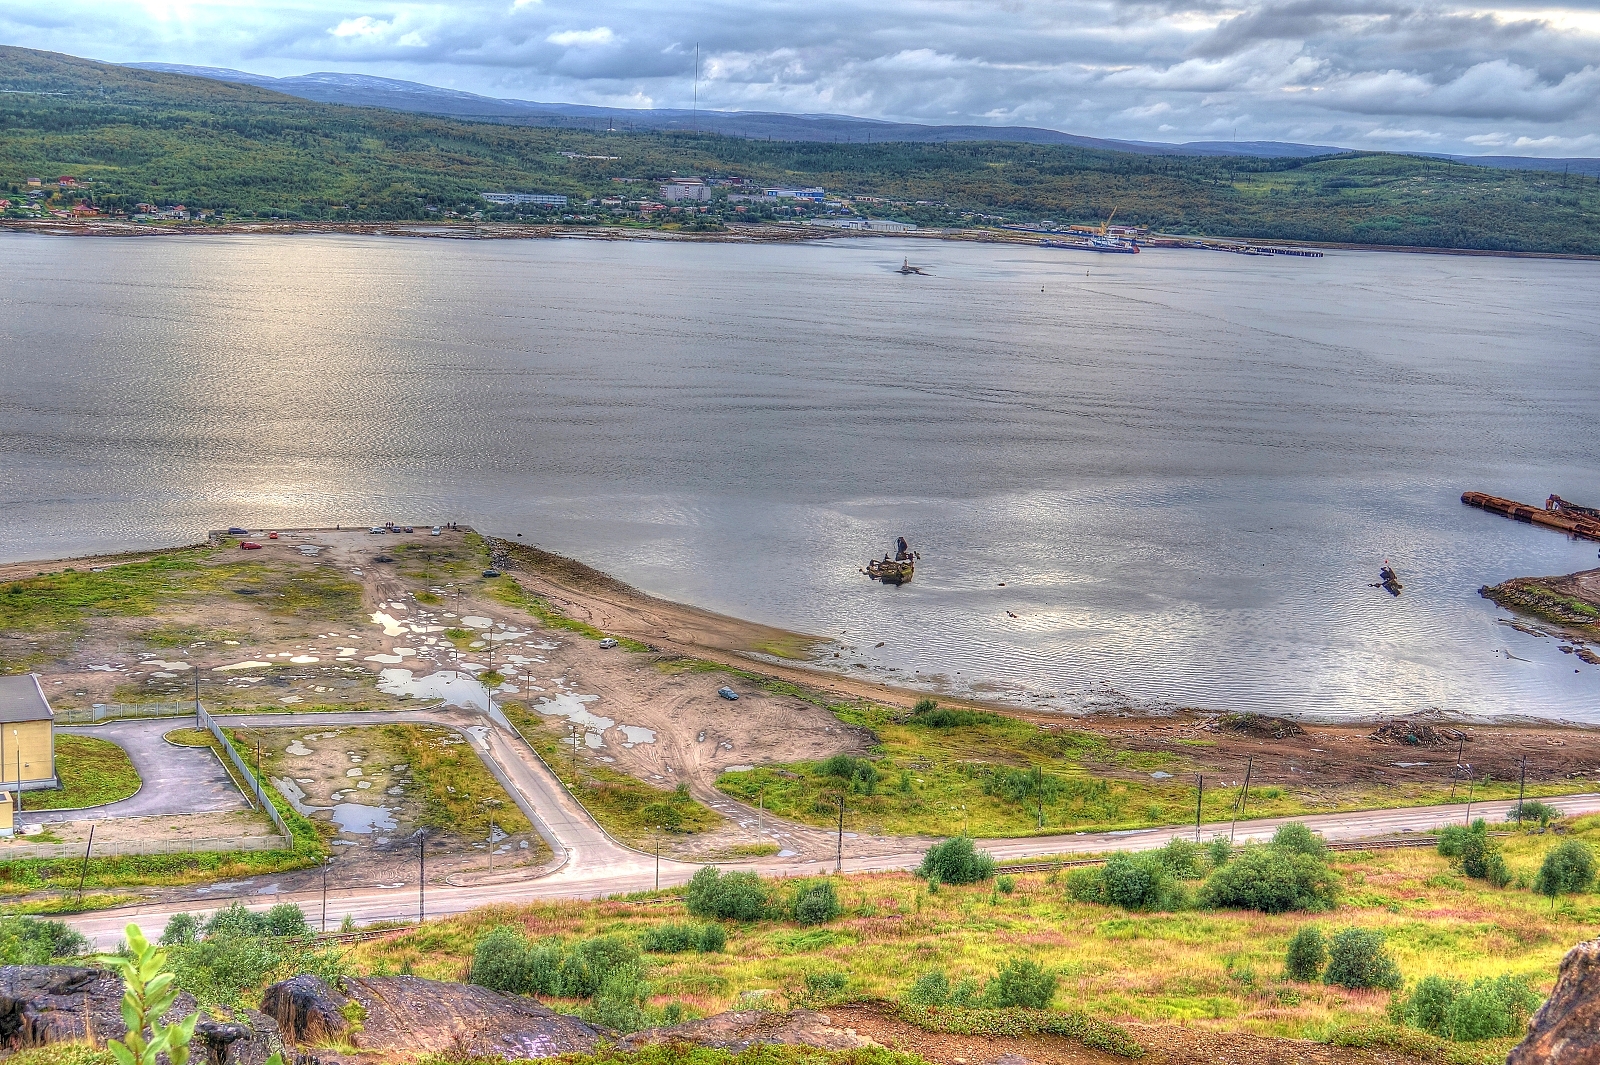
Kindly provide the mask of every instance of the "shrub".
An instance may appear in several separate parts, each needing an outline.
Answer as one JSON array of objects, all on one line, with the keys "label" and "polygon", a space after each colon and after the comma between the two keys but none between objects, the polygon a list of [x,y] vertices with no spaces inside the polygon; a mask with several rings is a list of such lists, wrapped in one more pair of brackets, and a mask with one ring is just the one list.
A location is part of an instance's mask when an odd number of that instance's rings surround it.
[{"label": "shrub", "polygon": [[499,991],[515,994],[529,992],[528,956],[529,944],[523,932],[508,926],[499,926],[492,929],[475,943],[468,979],[473,984]]},{"label": "shrub", "polygon": [[1479,980],[1468,986],[1436,976],[1429,976],[1420,981],[1412,993],[1393,1009],[1396,1019],[1440,1037],[1460,1041],[1473,1041],[1521,1035],[1533,1011],[1538,1007],[1539,997],[1523,978],[1503,975],[1496,978]]},{"label": "shrub", "polygon": [[931,699],[922,699],[916,703],[909,721],[914,724],[932,728],[949,728],[988,724],[998,721],[998,716],[990,712],[963,709],[941,708]]},{"label": "shrub", "polygon": [[710,924],[702,926],[698,946],[699,951],[703,953],[721,953],[726,945],[727,933],[720,925]]},{"label": "shrub", "polygon": [[1560,809],[1538,800],[1525,800],[1518,804],[1514,804],[1507,814],[1505,821],[1523,823],[1530,821],[1537,822],[1542,829],[1547,828],[1552,821],[1560,819],[1562,815]]},{"label": "shrub", "polygon": [[1304,983],[1315,982],[1320,978],[1328,957],[1327,945],[1319,929],[1314,926],[1305,926],[1297,931],[1288,944],[1285,960],[1285,974],[1288,979]]},{"label": "shrub", "polygon": [[1001,968],[984,989],[983,1005],[995,1007],[1024,1007],[1036,1009],[1046,1009],[1054,995],[1058,979],[1055,971],[1045,969],[1032,961],[1024,959],[1013,959]]},{"label": "shrub", "polygon": [[549,993],[575,998],[593,998],[612,974],[628,970],[642,970],[639,953],[635,947],[619,936],[602,936],[580,942],[566,952],[560,961],[560,988],[551,988]]},{"label": "shrub", "polygon": [[161,946],[188,945],[194,943],[198,937],[200,929],[199,922],[192,913],[180,912],[170,917],[159,941]]},{"label": "shrub", "polygon": [[1160,852],[1138,855],[1114,853],[1099,871],[1105,900],[1130,910],[1153,910],[1174,908],[1181,900],[1172,876],[1163,862]]},{"label": "shrub", "polygon": [[868,760],[854,756],[839,754],[824,760],[818,767],[818,771],[825,776],[838,778],[847,782],[852,792],[868,795],[874,795],[879,776],[875,766]]},{"label": "shrub", "polygon": [[1479,830],[1483,822],[1479,821],[1460,841],[1459,863],[1463,874],[1469,877],[1485,880],[1497,887],[1504,887],[1511,882],[1512,877],[1499,850],[1499,844],[1488,835],[1486,826]]},{"label": "shrub", "polygon": [[1402,982],[1398,967],[1386,949],[1384,933],[1373,929],[1347,928],[1334,935],[1328,948],[1329,962],[1323,978],[1326,984],[1353,989],[1398,989]]},{"label": "shrub", "polygon": [[1014,876],[1008,875],[1002,875],[997,878],[996,885],[999,892],[1003,894],[1010,895],[1015,891],[1016,883]]},{"label": "shrub", "polygon": [[244,937],[261,935],[265,929],[265,917],[248,910],[241,902],[234,902],[214,913],[206,922],[203,928],[204,936],[208,938],[222,936]]},{"label": "shrub", "polygon": [[642,950],[653,953],[681,953],[691,951],[706,953],[720,952],[726,944],[726,931],[718,924],[699,925],[669,923],[647,930],[641,940]]},{"label": "shrub", "polygon": [[50,920],[40,920],[30,917],[17,917],[0,920],[0,965],[35,965],[50,964],[53,960],[83,954],[90,948],[87,940],[63,922]]},{"label": "shrub", "polygon": [[948,978],[943,971],[934,970],[919,976],[903,997],[903,1001],[913,1006],[936,1007],[946,1005],[949,999],[951,990]]},{"label": "shrub", "polygon": [[1588,845],[1579,840],[1571,839],[1561,843],[1547,852],[1534,882],[1534,891],[1552,898],[1552,908],[1558,895],[1590,890],[1594,885],[1596,876],[1594,856]]},{"label": "shrub", "polygon": [[310,936],[311,930],[304,914],[300,907],[293,903],[285,902],[273,906],[263,915],[262,926],[266,935],[281,937]]},{"label": "shrub", "polygon": [[1197,879],[1202,875],[1200,857],[1201,849],[1198,844],[1174,836],[1163,849],[1157,852],[1161,863],[1172,876],[1179,879]]},{"label": "shrub", "polygon": [[929,697],[923,697],[915,702],[912,712],[913,716],[921,715],[932,712],[938,708],[936,701]]},{"label": "shrub", "polygon": [[819,1001],[829,999],[843,992],[848,983],[848,975],[837,971],[808,971],[804,976],[804,985],[807,998],[812,1001]]},{"label": "shrub", "polygon": [[1467,838],[1475,832],[1487,833],[1486,823],[1481,819],[1471,826],[1451,825],[1447,826],[1441,831],[1437,848],[1439,855],[1449,858],[1460,858]]},{"label": "shrub", "polygon": [[1207,855],[1213,869],[1217,869],[1222,867],[1232,860],[1234,853],[1234,846],[1231,840],[1217,835],[1206,846]]},{"label": "shrub", "polygon": [[1300,822],[1289,822],[1280,826],[1276,831],[1271,842],[1272,847],[1293,853],[1303,854],[1319,859],[1325,858],[1327,851],[1326,845],[1323,839]]},{"label": "shrub", "polygon": [[756,873],[746,872],[722,873],[714,867],[707,866],[701,868],[690,881],[687,893],[687,907],[690,914],[701,917],[753,921],[761,919],[767,912],[767,890]]},{"label": "shrub", "polygon": [[1236,858],[1213,872],[1200,890],[1200,902],[1208,907],[1253,909],[1270,914],[1293,911],[1317,912],[1331,909],[1337,904],[1337,886],[1334,876],[1323,862],[1309,855],[1287,851],[1269,846],[1247,845]]},{"label": "shrub", "polygon": [[580,1013],[586,1020],[626,1033],[638,1031],[650,1026],[652,1022],[646,1004],[652,990],[645,981],[642,968],[635,960],[634,964],[607,970],[592,994],[591,1003]]},{"label": "shrub", "polygon": [[841,908],[833,883],[827,879],[800,884],[795,890],[791,907],[792,918],[798,923],[805,925],[823,924],[840,916]]},{"label": "shrub", "polygon": [[986,880],[994,875],[995,863],[991,855],[976,850],[971,838],[953,837],[931,847],[925,854],[917,874],[930,880],[937,879],[940,883],[958,884],[971,883]]}]

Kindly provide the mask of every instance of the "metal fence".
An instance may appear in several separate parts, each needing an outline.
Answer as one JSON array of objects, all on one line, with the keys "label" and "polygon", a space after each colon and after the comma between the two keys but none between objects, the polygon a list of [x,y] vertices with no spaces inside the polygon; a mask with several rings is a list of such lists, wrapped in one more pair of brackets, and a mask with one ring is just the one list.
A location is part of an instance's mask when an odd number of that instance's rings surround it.
[{"label": "metal fence", "polygon": [[127,704],[96,704],[89,708],[59,709],[54,711],[54,721],[59,726],[88,725],[117,720],[152,718],[195,717],[195,704],[191,701],[180,703]]},{"label": "metal fence", "polygon": [[[291,850],[294,846],[292,837],[286,834],[282,836],[218,837],[179,840],[174,839],[95,841],[91,857],[126,855],[152,855],[206,852]],[[0,860],[83,858],[85,854],[85,845],[60,843],[56,844],[26,844],[0,845]]]},{"label": "metal fence", "polygon": [[195,708],[200,726],[209,730],[238,771],[241,779],[253,787],[257,803],[268,815],[285,838],[292,840],[293,836],[271,799],[265,795],[263,783],[249,768],[225,736],[216,722],[198,703]]}]

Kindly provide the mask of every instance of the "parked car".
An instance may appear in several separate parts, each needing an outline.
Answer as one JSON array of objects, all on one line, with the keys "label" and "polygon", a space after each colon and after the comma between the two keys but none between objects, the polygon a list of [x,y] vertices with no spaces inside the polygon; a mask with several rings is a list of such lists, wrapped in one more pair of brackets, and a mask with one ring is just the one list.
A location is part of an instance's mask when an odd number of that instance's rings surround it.
[{"label": "parked car", "polygon": [[245,550],[258,550],[263,547],[258,543],[250,541],[244,541],[240,543],[240,549]]},{"label": "parked car", "polygon": [[605,637],[600,640],[598,646],[603,649],[610,649],[618,646],[618,642],[615,638]]},{"label": "parked car", "polygon": [[248,535],[249,531],[248,529],[237,527],[230,527],[226,532],[230,535]]},{"label": "parked car", "polygon": [[273,531],[268,533],[268,538],[271,540],[277,540],[279,537],[279,532]]},{"label": "parked car", "polygon": [[490,568],[483,571],[482,576],[486,578],[496,578],[501,576],[503,574],[498,569]]},{"label": "parked car", "polygon": [[371,534],[384,534],[387,530],[380,526],[373,526],[370,531]]},{"label": "parked car", "polygon": [[441,536],[441,527],[437,526],[433,526],[430,532],[430,535],[435,536]]},{"label": "parked car", "polygon": [[736,701],[741,697],[731,687],[725,686],[718,689],[718,694],[725,699],[732,701]]},{"label": "parked car", "polygon": [[404,526],[404,533],[412,533],[414,530],[412,526]]}]

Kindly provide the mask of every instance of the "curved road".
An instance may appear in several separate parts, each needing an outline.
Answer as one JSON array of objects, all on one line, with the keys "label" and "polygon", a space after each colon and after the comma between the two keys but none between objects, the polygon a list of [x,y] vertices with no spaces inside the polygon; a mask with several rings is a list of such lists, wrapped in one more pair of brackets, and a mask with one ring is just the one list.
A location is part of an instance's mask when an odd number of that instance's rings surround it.
[{"label": "curved road", "polygon": [[[553,872],[464,886],[427,886],[425,905],[430,918],[494,904],[513,904],[549,898],[589,898],[652,889],[657,879],[657,859],[619,845],[600,828],[499,715],[436,708],[416,711],[218,716],[221,722],[234,727],[291,727],[425,721],[460,730],[470,738],[474,749],[547,840],[561,863]],[[1240,842],[1267,839],[1284,822],[1300,821],[1332,842],[1434,830],[1465,819],[1463,804],[1240,821],[1234,837]],[[980,847],[1003,860],[1064,854],[1156,849],[1175,837],[1193,838],[1194,829],[1181,827],[978,841]],[[351,916],[357,923],[416,918],[420,909],[415,885],[401,888],[354,888],[329,893],[329,920]],[[154,903],[67,918],[100,949],[120,942],[126,923],[137,922],[148,935],[158,935],[173,914],[195,906]],[[845,872],[905,870],[919,865],[926,842],[905,839],[902,849],[870,856],[845,854]],[[734,864],[770,876],[815,875],[833,870],[832,860],[766,859]],[[1543,800],[1571,815],[1600,811],[1600,794],[1589,793]],[[660,859],[659,884],[669,886],[685,883],[700,865]],[[321,893],[263,895],[252,907],[261,909],[282,901],[298,901],[310,913],[320,913]],[[1503,818],[1513,802],[1475,802],[1471,811],[1492,821]],[[1204,825],[1202,836],[1214,835],[1223,825]]]}]

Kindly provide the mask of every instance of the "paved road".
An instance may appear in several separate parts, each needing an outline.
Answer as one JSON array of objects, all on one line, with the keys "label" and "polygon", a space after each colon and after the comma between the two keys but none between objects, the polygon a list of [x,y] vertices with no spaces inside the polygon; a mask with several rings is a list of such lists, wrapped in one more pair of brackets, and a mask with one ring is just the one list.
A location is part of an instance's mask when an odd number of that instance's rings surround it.
[{"label": "paved road", "polygon": [[127,751],[143,782],[137,794],[118,802],[79,810],[24,811],[21,822],[30,825],[88,819],[169,815],[250,809],[250,804],[235,786],[216,756],[207,748],[178,747],[163,740],[165,733],[192,723],[192,719],[160,718],[109,722],[93,726],[57,728],[59,734],[91,736],[112,741]]}]

